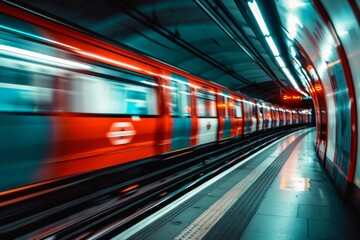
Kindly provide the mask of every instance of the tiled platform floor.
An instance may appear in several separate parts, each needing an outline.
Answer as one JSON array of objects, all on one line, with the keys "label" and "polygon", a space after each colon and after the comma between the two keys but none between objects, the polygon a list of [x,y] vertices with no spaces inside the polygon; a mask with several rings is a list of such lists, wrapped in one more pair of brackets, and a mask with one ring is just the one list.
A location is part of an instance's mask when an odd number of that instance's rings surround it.
[{"label": "tiled platform floor", "polygon": [[360,226],[358,220],[348,207],[343,203],[317,159],[314,147],[314,137],[315,131],[312,131],[299,143],[281,170],[268,190],[262,203],[247,228],[242,238],[248,240],[274,239],[278,240],[287,239],[310,239],[312,240],[325,239],[343,240],[348,239],[360,239]]}]

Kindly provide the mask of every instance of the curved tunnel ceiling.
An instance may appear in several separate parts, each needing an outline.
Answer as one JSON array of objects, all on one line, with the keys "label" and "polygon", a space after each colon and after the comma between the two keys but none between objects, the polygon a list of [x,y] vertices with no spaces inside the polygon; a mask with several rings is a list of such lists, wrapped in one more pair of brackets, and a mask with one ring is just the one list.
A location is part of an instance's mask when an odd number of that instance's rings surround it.
[{"label": "curved tunnel ceiling", "polygon": [[239,91],[250,96],[273,102],[279,101],[281,91],[294,92],[294,90],[276,62],[270,49],[264,40],[254,19],[250,19],[249,11],[244,2],[236,0],[219,1],[215,0],[196,0],[190,1],[158,0],[154,1],[144,0],[118,1],[114,0],[92,1],[81,0],[71,1],[56,0],[52,1],[33,0],[19,3],[29,5],[52,15],[104,36],[112,42],[138,50],[147,55],[180,68],[204,79],[224,86],[234,91]]}]

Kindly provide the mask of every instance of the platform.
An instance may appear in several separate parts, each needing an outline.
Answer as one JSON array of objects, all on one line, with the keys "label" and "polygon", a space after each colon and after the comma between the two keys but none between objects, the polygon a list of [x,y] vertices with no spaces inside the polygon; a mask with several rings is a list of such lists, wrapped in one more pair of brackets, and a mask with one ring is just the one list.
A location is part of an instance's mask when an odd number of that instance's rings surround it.
[{"label": "platform", "polygon": [[317,158],[314,148],[314,139],[315,129],[307,129],[296,132],[277,141],[234,166],[230,169],[185,195],[170,205],[145,219],[114,238],[117,239],[252,239],[359,239],[360,233],[360,226],[358,220],[348,207],[343,203],[320,164]]}]

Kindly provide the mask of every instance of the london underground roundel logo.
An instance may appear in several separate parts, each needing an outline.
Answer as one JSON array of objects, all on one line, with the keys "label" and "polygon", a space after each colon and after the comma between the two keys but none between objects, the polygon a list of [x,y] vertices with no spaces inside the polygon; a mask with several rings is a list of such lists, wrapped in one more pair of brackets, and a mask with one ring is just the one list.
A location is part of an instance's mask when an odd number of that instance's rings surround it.
[{"label": "london underground roundel logo", "polygon": [[136,130],[134,128],[133,124],[130,122],[114,122],[111,126],[109,131],[106,136],[109,138],[110,143],[114,145],[118,145],[127,144],[131,142],[133,138],[136,134]]}]

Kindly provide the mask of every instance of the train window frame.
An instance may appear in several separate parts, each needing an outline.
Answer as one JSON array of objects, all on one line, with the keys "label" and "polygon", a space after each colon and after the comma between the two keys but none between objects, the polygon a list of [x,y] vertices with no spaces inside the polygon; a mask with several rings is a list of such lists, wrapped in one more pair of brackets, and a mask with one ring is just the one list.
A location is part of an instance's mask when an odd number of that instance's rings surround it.
[{"label": "train window frame", "polygon": [[220,95],[220,99],[221,105],[220,104],[221,108],[220,106],[221,117],[224,119],[231,119],[232,116],[231,111],[230,105],[231,101],[231,98],[229,93],[225,92],[225,95],[224,93]]},{"label": "train window frame", "polygon": [[[218,115],[216,105],[216,95],[217,94],[209,92],[212,90],[207,90],[208,88],[206,87],[204,87],[200,89],[196,89],[196,94],[195,92],[196,98],[196,116],[199,118],[217,118]],[[200,109],[201,111],[199,102],[200,98],[202,100],[209,100],[207,101],[211,103],[209,106],[212,111],[212,115],[211,115],[211,111],[206,111],[207,107],[203,108],[204,109],[204,113],[210,113],[210,114],[206,114],[204,115],[199,113]]]},{"label": "train window frame", "polygon": [[[190,118],[192,117],[191,104],[191,90],[189,84],[186,83],[180,80],[176,80],[172,79],[170,81],[171,85],[169,89],[171,98],[170,116],[178,118]],[[187,111],[184,110],[187,109]]]},{"label": "train window frame", "polygon": [[247,121],[251,120],[252,116],[252,111],[251,104],[249,102],[245,101],[244,100],[244,104],[245,112],[246,120],[249,120]]},{"label": "train window frame", "polygon": [[[109,101],[109,104],[104,104],[103,106],[115,105],[114,104],[116,101],[119,105],[118,112],[114,111],[110,111],[106,112],[91,110],[92,111],[76,110],[72,109],[69,111],[65,111],[67,112],[79,114],[86,114],[97,115],[106,116],[104,115],[112,116],[128,116],[155,117],[160,115],[160,110],[158,105],[159,101],[157,96],[158,92],[156,88],[152,86],[144,84],[136,84],[135,82],[125,81],[117,81],[110,79],[106,78],[100,78],[97,76],[91,76],[92,80],[102,82],[98,85],[99,89],[102,87],[108,87],[108,94],[103,94],[101,98],[102,102],[105,98],[105,97],[110,95],[110,99],[115,94],[112,90],[116,87],[121,87],[124,92],[117,97],[122,100],[115,101],[113,100],[118,98],[111,99],[114,101]],[[137,99],[128,97],[131,91],[133,92],[144,93],[148,92],[149,94],[146,95],[146,99]],[[146,106],[145,108],[148,112],[151,108],[154,110],[148,113],[140,112],[144,107],[139,106],[138,103]],[[81,80],[84,81],[89,85],[90,78],[89,74],[84,76],[88,76]],[[72,84],[81,84],[78,78],[77,81],[72,81]],[[80,101],[75,101],[72,99],[70,100],[77,103]],[[101,93],[105,90],[97,91]],[[147,99],[147,97],[151,97],[151,100]],[[70,106],[74,108],[74,105]],[[94,94],[96,91],[93,91]],[[105,83],[102,85],[100,84]]]},{"label": "train window frame", "polygon": [[[158,85],[155,76],[150,76],[118,67],[94,60],[85,57],[75,53],[41,41],[32,37],[19,38],[19,33],[9,32],[5,41],[10,42],[12,38],[16,39],[18,46],[24,46],[24,51],[32,51],[35,49],[42,54],[52,56],[72,61],[80,66],[88,66],[85,68],[75,68],[62,65],[58,65],[43,63],[25,58],[13,59],[7,56],[1,58],[9,60],[4,62],[18,62],[17,66],[13,63],[13,66],[6,66],[12,69],[21,70],[32,76],[38,74],[44,74],[38,69],[50,69],[50,74],[45,74],[51,78],[54,83],[51,89],[53,95],[50,109],[44,109],[36,110],[32,109],[22,110],[14,105],[11,109],[0,109],[1,112],[42,115],[55,115],[65,113],[70,113],[74,115],[84,116],[115,117],[139,116],[146,117],[159,117],[161,112]],[[150,90],[152,97],[152,104],[156,107],[152,107],[151,114],[114,113],[103,113],[82,111],[78,112],[74,111],[68,111],[69,107],[62,101],[63,106],[59,107],[60,104],[57,103],[57,92],[64,91],[56,88],[56,84],[54,79],[61,78],[65,75],[72,75],[75,74],[80,74],[92,77],[95,76],[100,78],[105,81],[112,81],[131,84],[145,87]],[[31,66],[26,69],[21,69],[21,66]],[[17,88],[25,88],[26,84]]]},{"label": "train window frame", "polygon": [[[243,118],[243,110],[241,104],[243,103],[239,100],[235,100],[234,103],[234,117],[237,118]],[[238,110],[240,111],[237,111]],[[239,113],[241,114],[238,114]]]},{"label": "train window frame", "polygon": [[[52,78],[53,76],[49,74],[41,72],[33,72],[25,70],[20,65],[18,69],[4,66],[0,66],[0,92],[3,90],[3,94],[1,94],[0,99],[0,112],[7,113],[37,114],[46,114],[51,112],[54,97],[53,96],[54,88],[43,86],[39,86],[41,81],[41,84],[46,83],[48,78]],[[6,109],[6,100],[4,96],[11,91],[13,91],[11,95],[13,104],[9,105]],[[6,77],[1,77],[6,70],[7,72]],[[45,95],[49,96],[45,96],[46,102],[41,98]],[[11,81],[2,80],[6,79],[11,77]],[[14,82],[14,78],[18,80],[18,82]],[[35,74],[38,78],[33,78]],[[39,84],[35,86],[35,82]],[[36,93],[36,91],[41,91],[41,92]]]},{"label": "train window frame", "polygon": [[[11,71],[18,74],[20,73],[24,75],[24,80],[30,83],[38,81],[40,75],[49,78],[51,88],[46,88],[50,93],[51,97],[48,108],[39,108],[39,105],[35,105],[36,101],[35,97],[30,98],[34,103],[32,108],[23,109],[18,104],[11,107],[3,108],[0,107],[0,112],[42,115],[53,115],[65,113],[70,113],[75,115],[84,116],[90,115],[103,117],[105,116],[112,117],[129,116],[158,117],[160,114],[160,109],[157,103],[159,103],[158,90],[155,83],[151,84],[151,85],[139,82],[129,79],[125,81],[121,78],[115,76],[105,77],[104,75],[86,71],[87,72],[82,71],[80,72],[59,67],[49,66],[43,66],[37,63],[30,63],[27,65],[31,65],[28,69],[20,67],[21,63],[14,66],[1,66],[1,71]],[[66,104],[72,99],[66,99],[66,103],[59,104],[57,101],[58,96],[58,92],[68,92],[62,95],[73,94],[73,89],[59,89],[56,87],[57,79],[68,79],[69,82],[74,82],[74,76],[80,76],[85,79],[88,78],[95,78],[110,85],[113,83],[120,83],[129,86],[137,86],[148,90],[151,100],[145,102],[148,102],[147,108],[149,112],[148,114],[132,112],[106,112],[79,110],[72,109],[71,104]],[[18,84],[17,88],[22,89],[26,88],[31,89],[42,88],[44,87],[33,86],[30,84]],[[46,71],[39,71],[43,68],[51,69],[50,73],[42,73]],[[38,66],[38,70],[34,70],[32,66]],[[149,77],[147,77],[145,82],[153,83],[149,81]],[[8,84],[5,81],[0,83],[2,85]],[[15,85],[11,88],[15,88],[16,83],[10,85]],[[155,82],[156,78],[153,78],[153,82]],[[129,74],[126,76],[133,76]]]}]

